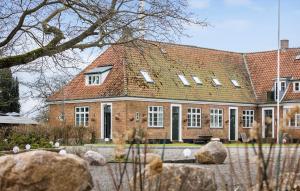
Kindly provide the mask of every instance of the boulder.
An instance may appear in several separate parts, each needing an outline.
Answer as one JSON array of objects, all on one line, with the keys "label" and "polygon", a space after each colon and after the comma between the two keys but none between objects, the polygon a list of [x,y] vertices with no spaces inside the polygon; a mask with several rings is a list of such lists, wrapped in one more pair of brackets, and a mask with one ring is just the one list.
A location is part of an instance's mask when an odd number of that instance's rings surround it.
[{"label": "boulder", "polygon": [[104,166],[106,163],[106,158],[105,160],[104,156],[97,152],[89,150],[89,151],[86,152],[83,156],[83,157],[90,165],[99,166]]},{"label": "boulder", "polygon": [[[217,187],[213,171],[195,165],[175,164],[163,164],[161,168],[153,168],[153,164],[151,167],[152,162],[151,164],[146,165],[145,170],[146,171],[141,174],[145,173],[145,179],[143,179],[143,190],[152,191],[160,190],[169,191],[179,191],[183,190],[190,191],[213,191],[217,190]],[[140,176],[139,173],[136,178],[136,182],[135,187],[137,191],[141,191],[139,185]],[[130,185],[133,191],[134,189],[133,177],[130,183]]]},{"label": "boulder", "polygon": [[34,151],[26,152],[14,155],[8,155],[0,157],[0,190],[13,191],[53,191],[58,191],[62,190],[67,191],[87,191],[92,189],[93,183],[91,175],[88,168],[88,164],[81,158],[71,154],[60,155],[60,154],[54,152],[37,150],[39,151]]},{"label": "boulder", "polygon": [[213,141],[214,142],[210,142],[199,149],[195,154],[196,162],[203,164],[222,164],[225,160],[227,156],[227,153],[225,148],[221,142]]},{"label": "boulder", "polygon": [[140,154],[141,163],[149,164],[150,163],[155,160],[161,160],[161,156],[157,154],[153,153],[148,153],[144,154]]}]

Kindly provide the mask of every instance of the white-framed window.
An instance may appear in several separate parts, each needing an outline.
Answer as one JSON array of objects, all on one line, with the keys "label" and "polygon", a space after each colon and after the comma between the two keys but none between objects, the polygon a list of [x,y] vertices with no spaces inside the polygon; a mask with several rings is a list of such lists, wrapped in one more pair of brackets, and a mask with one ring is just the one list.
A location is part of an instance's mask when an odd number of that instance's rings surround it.
[{"label": "white-framed window", "polygon": [[216,78],[211,79],[213,80],[213,83],[217,86],[221,86],[222,85],[220,81]]},{"label": "white-framed window", "polygon": [[185,86],[189,86],[190,84],[187,79],[186,79],[184,75],[181,74],[179,75],[178,76],[182,82]]},{"label": "white-framed window", "polygon": [[194,127],[192,128],[201,127],[201,109],[199,108],[188,108],[188,127]]},{"label": "white-framed window", "polygon": [[293,82],[293,91],[296,92],[300,92],[300,82]]},{"label": "white-framed window", "polygon": [[[285,91],[286,87],[286,81],[279,81],[280,86],[279,87],[279,91],[281,92]],[[277,99],[277,81],[275,81],[274,84],[274,98],[276,102]]]},{"label": "white-framed window", "polygon": [[243,127],[245,128],[249,128],[253,126],[254,118],[254,110],[244,110],[243,113]]},{"label": "white-framed window", "polygon": [[194,76],[192,77],[196,84],[200,85],[204,84],[203,83],[201,79],[198,78],[200,77]]},{"label": "white-framed window", "polygon": [[84,106],[86,107],[75,107],[75,126],[82,126],[87,127],[89,124],[89,107],[88,107]]},{"label": "white-framed window", "polygon": [[110,70],[107,71],[102,73],[94,74],[87,74],[86,77],[86,85],[90,86],[95,85],[101,85],[103,83],[110,71]]},{"label": "white-framed window", "polygon": [[298,113],[293,116],[295,117],[292,117],[289,121],[289,126],[291,127],[295,127],[299,128],[300,126],[300,114]]},{"label": "white-framed window", "polygon": [[92,69],[85,73],[85,84],[88,86],[97,85],[101,85],[105,80],[111,70],[112,70],[112,66],[100,66],[102,67],[97,67]]},{"label": "white-framed window", "polygon": [[210,128],[222,128],[223,126],[223,111],[222,109],[218,109],[214,108],[215,109],[210,109]]},{"label": "white-framed window", "polygon": [[[280,81],[279,84],[280,82],[279,91],[285,91],[286,87],[286,81]],[[274,86],[275,86],[274,91],[277,91],[277,81],[275,81]]]},{"label": "white-framed window", "polygon": [[234,86],[237,87],[241,87],[237,80],[233,79],[231,81]]},{"label": "white-framed window", "polygon": [[88,85],[100,85],[100,79],[101,75],[99,74],[92,74],[94,75],[89,75],[87,76],[88,80]]},{"label": "white-framed window", "polygon": [[146,82],[150,83],[154,83],[153,79],[151,77],[148,72],[142,70],[140,71],[146,81]]},{"label": "white-framed window", "polygon": [[163,127],[163,107],[161,106],[149,106],[148,109],[148,127]]}]

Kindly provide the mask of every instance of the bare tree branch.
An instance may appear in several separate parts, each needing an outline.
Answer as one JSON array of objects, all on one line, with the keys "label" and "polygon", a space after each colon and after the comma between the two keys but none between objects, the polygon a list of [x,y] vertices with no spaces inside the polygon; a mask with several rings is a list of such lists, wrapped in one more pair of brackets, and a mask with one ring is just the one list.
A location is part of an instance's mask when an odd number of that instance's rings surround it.
[{"label": "bare tree branch", "polygon": [[[31,63],[43,57],[49,57],[71,49],[83,49],[95,47],[100,48],[110,45],[130,42],[144,37],[148,37],[152,40],[165,39],[169,39],[172,34],[178,35],[182,34],[184,25],[188,23],[194,23],[202,25],[207,23],[195,20],[187,10],[187,4],[186,0],[144,0],[145,4],[144,8],[141,12],[139,5],[141,0],[100,0],[94,1],[84,0],[80,1],[76,0],[25,0],[20,2],[5,0],[0,5],[4,7],[0,12],[0,50],[1,54],[0,61],[0,69],[15,66],[27,64]],[[131,36],[124,37],[124,31],[131,31]]]}]

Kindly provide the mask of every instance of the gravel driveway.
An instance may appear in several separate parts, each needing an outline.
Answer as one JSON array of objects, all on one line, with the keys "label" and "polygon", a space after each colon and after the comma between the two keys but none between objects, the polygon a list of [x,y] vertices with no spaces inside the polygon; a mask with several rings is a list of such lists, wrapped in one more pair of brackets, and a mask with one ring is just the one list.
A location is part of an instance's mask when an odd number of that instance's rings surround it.
[{"label": "gravel driveway", "polygon": [[[240,182],[245,182],[249,181],[249,177],[246,177],[247,173],[246,168],[247,168],[246,153],[248,153],[249,157],[249,163],[251,178],[253,180],[255,179],[256,169],[256,158],[253,149],[246,149],[242,147],[233,147],[228,149],[229,156],[225,160],[224,164],[218,165],[211,165],[189,164],[185,165],[197,165],[214,171],[216,180],[218,185],[218,190],[224,190],[223,186],[228,185],[234,185],[234,188],[238,188]],[[110,191],[115,190],[112,176],[116,177],[120,177],[120,169],[123,169],[123,164],[114,163],[110,163],[109,165],[102,167],[90,167],[90,171],[93,176],[95,187],[93,191]],[[182,153],[185,147],[166,147],[164,153],[165,159],[168,160],[181,159],[185,159]],[[113,158],[114,148],[110,147],[88,147],[84,149],[91,150],[95,150],[103,155],[109,160]],[[127,172],[124,176],[123,190],[129,190],[128,188],[129,180],[132,175],[133,164],[127,164]],[[158,154],[162,154],[163,149],[160,147],[151,147],[150,151]],[[288,152],[293,152],[293,148],[285,147],[282,151],[282,160],[286,154],[286,157]],[[189,147],[192,152],[191,158],[198,148],[193,147]],[[300,157],[300,151],[298,149],[296,159]],[[268,146],[263,149],[266,154],[268,151]],[[275,153],[277,153],[279,149],[275,148]],[[275,161],[275,157],[271,159]]]}]

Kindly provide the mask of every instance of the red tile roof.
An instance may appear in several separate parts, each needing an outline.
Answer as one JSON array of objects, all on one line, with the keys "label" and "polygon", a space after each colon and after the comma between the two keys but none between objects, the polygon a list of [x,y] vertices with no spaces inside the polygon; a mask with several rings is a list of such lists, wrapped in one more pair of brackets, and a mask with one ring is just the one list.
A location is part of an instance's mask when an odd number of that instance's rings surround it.
[{"label": "red tile roof", "polygon": [[[62,100],[87,99],[106,97],[115,97],[126,96],[156,98],[175,99],[230,102],[251,103],[263,103],[267,102],[267,92],[271,91],[276,77],[277,55],[277,51],[270,51],[244,54],[175,44],[154,42],[148,41],[148,44],[143,43],[139,44],[139,50],[135,47],[115,46],[110,47],[93,62],[64,87],[64,96],[61,90],[49,97],[48,101]],[[300,54],[300,49],[292,48],[294,49],[287,49],[281,52],[281,77],[292,77],[295,79],[300,79],[300,60],[295,60],[296,55]],[[85,72],[100,66],[106,66],[111,64],[113,68],[102,85],[90,86],[85,86]],[[283,101],[300,100],[300,93],[294,93],[292,90],[292,83],[290,83],[286,94]],[[140,70],[146,70],[154,81],[154,83],[147,83],[141,75]],[[184,86],[178,77],[177,74],[184,74],[191,86]],[[212,83],[212,78],[217,77],[221,82],[223,86],[215,87]],[[197,85],[192,78],[193,74],[197,76],[203,81],[203,85]],[[232,79],[237,80],[241,86],[240,88],[234,87],[230,80]],[[142,49],[144,54],[138,52]]]},{"label": "red tile roof", "polygon": [[[109,97],[124,96],[124,68],[122,54],[123,56],[123,48],[120,46],[115,46],[109,48],[102,54],[97,58],[86,68],[81,72],[71,81],[63,88],[65,89],[59,91],[48,98],[49,101],[61,100],[64,98],[65,100],[82,99],[96,98],[103,97]],[[85,85],[85,72],[89,71],[94,68],[101,66],[106,66],[111,64],[113,67],[111,71],[102,85],[88,86]]]},{"label": "red tile roof", "polygon": [[[273,84],[274,86],[274,81],[277,77],[277,51],[268,51],[266,52],[250,53],[246,55],[248,68],[249,68],[251,78],[257,98],[257,100],[260,104],[267,101],[267,92],[272,90]],[[280,78],[287,77],[291,77],[294,79],[300,79],[300,60],[295,60],[296,56],[300,54],[300,48],[288,48],[290,49],[281,50],[280,59],[281,57],[280,66]],[[283,100],[284,101],[294,99],[300,99],[300,93],[293,93],[292,88],[292,84],[289,84],[288,90]]]}]

